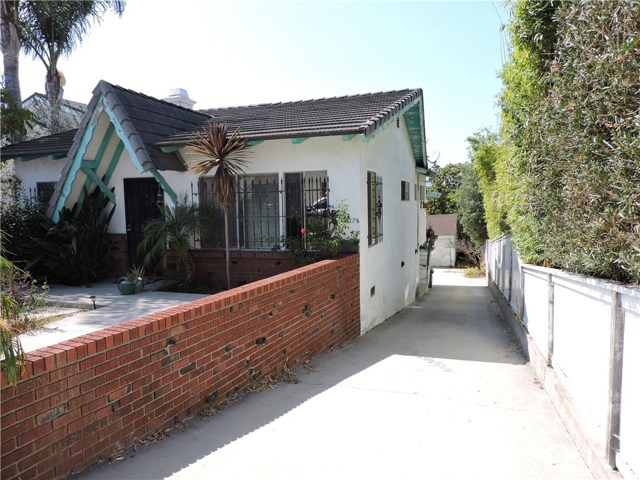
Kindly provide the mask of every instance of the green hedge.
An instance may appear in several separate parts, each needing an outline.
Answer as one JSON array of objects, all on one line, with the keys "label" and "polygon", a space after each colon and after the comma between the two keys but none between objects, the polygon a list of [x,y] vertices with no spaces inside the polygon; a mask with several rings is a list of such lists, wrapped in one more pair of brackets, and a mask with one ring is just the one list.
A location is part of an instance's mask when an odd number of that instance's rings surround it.
[{"label": "green hedge", "polygon": [[512,56],[501,73],[505,85],[502,95],[504,154],[496,167],[504,173],[498,187],[509,208],[507,222],[524,260],[535,263],[545,261],[552,265],[572,271],[625,281],[640,282],[640,5],[633,1],[555,2],[526,0],[513,3],[514,17],[510,25]]}]

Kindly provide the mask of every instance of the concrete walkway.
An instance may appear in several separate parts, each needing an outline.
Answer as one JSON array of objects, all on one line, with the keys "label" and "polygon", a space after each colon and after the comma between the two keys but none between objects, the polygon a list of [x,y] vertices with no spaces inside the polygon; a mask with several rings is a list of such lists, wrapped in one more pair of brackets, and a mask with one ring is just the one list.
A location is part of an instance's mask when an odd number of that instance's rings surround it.
[{"label": "concrete walkway", "polygon": [[577,452],[554,409],[519,352],[483,280],[466,280],[457,272],[436,269],[431,292],[350,345],[314,359],[312,367],[298,369],[299,384],[280,384],[276,389],[249,395],[213,417],[193,417],[183,429],[175,429],[169,438],[124,452],[122,461],[98,465],[72,478],[89,479],[297,479],[582,479],[593,478]]}]

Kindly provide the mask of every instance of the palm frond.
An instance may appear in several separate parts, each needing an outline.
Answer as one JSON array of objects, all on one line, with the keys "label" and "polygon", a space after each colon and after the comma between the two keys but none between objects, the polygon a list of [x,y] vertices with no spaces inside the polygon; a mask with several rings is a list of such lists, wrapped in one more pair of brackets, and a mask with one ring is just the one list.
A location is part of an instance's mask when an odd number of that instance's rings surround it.
[{"label": "palm frond", "polygon": [[248,164],[247,153],[248,147],[245,137],[238,129],[229,136],[227,126],[219,123],[211,123],[201,132],[196,132],[188,146],[194,152],[207,157],[194,166],[192,170],[201,176],[208,174],[211,170],[215,169],[213,184],[214,188],[213,193],[215,198],[226,211],[230,210],[235,198],[235,193],[238,187],[237,182],[238,177],[244,174],[244,167]]}]

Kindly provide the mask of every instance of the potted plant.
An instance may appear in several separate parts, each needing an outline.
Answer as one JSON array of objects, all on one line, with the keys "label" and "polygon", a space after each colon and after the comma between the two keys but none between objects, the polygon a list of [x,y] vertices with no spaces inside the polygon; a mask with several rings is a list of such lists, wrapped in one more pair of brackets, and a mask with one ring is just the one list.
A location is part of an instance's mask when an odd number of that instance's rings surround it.
[{"label": "potted plant", "polygon": [[118,281],[118,288],[121,294],[126,295],[130,295],[143,290],[144,286],[144,268],[134,265],[130,270],[127,276],[121,277]]}]

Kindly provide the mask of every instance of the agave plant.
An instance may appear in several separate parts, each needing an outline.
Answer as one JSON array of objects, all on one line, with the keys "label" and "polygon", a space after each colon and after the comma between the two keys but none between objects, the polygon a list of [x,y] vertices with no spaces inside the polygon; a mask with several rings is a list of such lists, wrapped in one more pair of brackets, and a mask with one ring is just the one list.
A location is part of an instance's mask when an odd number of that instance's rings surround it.
[{"label": "agave plant", "polygon": [[207,157],[191,169],[202,177],[214,169],[213,184],[213,196],[223,210],[224,214],[225,246],[226,273],[227,279],[227,289],[231,288],[229,226],[228,216],[234,204],[238,185],[238,177],[244,173],[244,167],[247,163],[246,156],[248,147],[246,139],[238,129],[229,136],[226,124],[210,123],[203,132],[196,132],[189,145],[192,151]]}]

